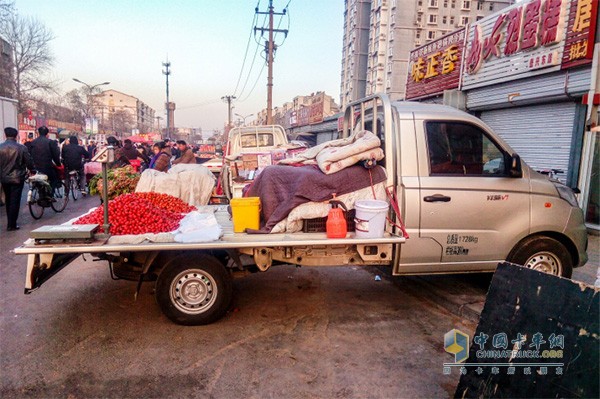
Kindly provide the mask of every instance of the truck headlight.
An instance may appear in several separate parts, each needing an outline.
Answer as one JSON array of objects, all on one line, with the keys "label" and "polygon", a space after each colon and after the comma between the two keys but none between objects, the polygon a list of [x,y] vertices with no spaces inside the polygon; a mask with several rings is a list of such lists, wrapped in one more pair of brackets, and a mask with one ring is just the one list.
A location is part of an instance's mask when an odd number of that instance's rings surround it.
[{"label": "truck headlight", "polygon": [[576,197],[575,194],[571,188],[561,183],[554,183],[555,186],[557,190],[559,197],[568,202],[571,206],[575,207],[579,207],[579,205]]}]

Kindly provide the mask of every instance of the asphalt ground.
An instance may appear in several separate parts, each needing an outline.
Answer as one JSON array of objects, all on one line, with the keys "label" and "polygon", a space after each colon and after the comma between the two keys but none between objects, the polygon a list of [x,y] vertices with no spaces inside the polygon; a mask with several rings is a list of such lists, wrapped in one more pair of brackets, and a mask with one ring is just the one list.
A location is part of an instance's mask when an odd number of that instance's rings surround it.
[{"label": "asphalt ground", "polygon": [[[144,284],[140,297],[134,302],[135,282],[111,281],[104,263],[79,258],[31,295],[23,295],[25,259],[9,251],[25,240],[30,230],[43,225],[62,223],[99,204],[98,199],[88,197],[69,204],[61,215],[48,210],[41,220],[34,221],[23,206],[19,222],[22,228],[16,232],[0,231],[0,398],[167,397],[445,397],[453,395],[458,379],[458,375],[442,375],[442,364],[452,359],[443,349],[443,335],[455,327],[472,336],[492,274],[392,277],[388,269],[348,267],[332,268],[299,268],[284,266],[234,281],[235,299],[230,312],[221,320],[208,326],[184,327],[173,324],[161,314],[155,302],[152,284]],[[599,239],[590,235],[589,264],[574,271],[573,278],[586,283],[594,283],[599,262]],[[5,226],[4,208],[0,208],[0,225]]]}]

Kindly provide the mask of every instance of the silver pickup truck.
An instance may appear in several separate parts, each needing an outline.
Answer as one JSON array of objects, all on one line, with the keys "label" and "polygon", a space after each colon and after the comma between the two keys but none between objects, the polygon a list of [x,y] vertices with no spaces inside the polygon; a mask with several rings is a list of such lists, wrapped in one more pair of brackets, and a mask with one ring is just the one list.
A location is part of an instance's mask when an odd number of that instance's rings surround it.
[{"label": "silver pickup truck", "polygon": [[[325,233],[305,233],[253,235],[234,233],[225,205],[217,206],[216,215],[226,234],[218,241],[207,243],[153,243],[109,245],[97,240],[81,246],[59,245],[36,245],[30,240],[14,251],[28,256],[24,293],[29,293],[82,254],[90,254],[94,258],[107,261],[115,276],[136,281],[156,281],[156,299],[163,313],[177,324],[195,325],[213,322],[225,314],[232,298],[232,277],[253,271],[262,272],[277,264],[294,264],[302,266],[373,265],[390,265],[393,275],[480,272],[492,272],[499,262],[506,260],[549,273],[570,277],[573,268],[587,263],[587,236],[582,212],[571,189],[532,170],[478,118],[449,107],[406,102],[391,103],[385,95],[378,95],[350,104],[345,110],[343,136],[349,136],[354,129],[370,130],[380,138],[385,156],[380,163],[386,168],[386,185],[397,192],[398,204],[409,238],[389,221],[383,238],[358,238],[350,232],[346,238],[328,239]],[[401,216],[390,209],[389,219],[401,226]]]}]

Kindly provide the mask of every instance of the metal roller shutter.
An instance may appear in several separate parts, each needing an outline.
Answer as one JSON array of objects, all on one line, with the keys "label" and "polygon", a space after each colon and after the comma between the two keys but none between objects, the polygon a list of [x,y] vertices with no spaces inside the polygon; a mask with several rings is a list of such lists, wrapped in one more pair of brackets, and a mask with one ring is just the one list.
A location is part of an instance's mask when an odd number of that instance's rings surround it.
[{"label": "metal roller shutter", "polygon": [[576,114],[576,104],[571,102],[560,103],[538,105],[515,108],[508,108],[481,112],[481,119],[486,123],[518,153],[527,164],[535,170],[550,169],[560,169],[566,172],[558,176],[563,181],[568,173],[570,153]]}]

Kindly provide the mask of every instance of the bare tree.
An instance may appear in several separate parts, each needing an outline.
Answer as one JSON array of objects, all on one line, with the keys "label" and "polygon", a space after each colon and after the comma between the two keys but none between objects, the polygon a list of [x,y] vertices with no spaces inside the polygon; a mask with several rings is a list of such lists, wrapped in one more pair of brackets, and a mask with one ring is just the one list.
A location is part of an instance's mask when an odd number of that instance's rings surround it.
[{"label": "bare tree", "polygon": [[2,0],[0,0],[0,26],[8,21],[10,16],[13,14],[14,10],[14,1]]},{"label": "bare tree", "polygon": [[121,135],[126,136],[130,135],[132,129],[135,123],[134,117],[129,111],[125,110],[118,110],[111,112],[109,112],[108,116],[105,120],[105,129],[111,130],[115,133],[121,133]]},{"label": "bare tree", "polygon": [[2,24],[0,33],[13,49],[14,64],[13,85],[15,98],[19,101],[19,105],[22,111],[27,100],[32,98],[36,92],[53,90],[54,83],[43,76],[52,68],[54,59],[51,53],[49,43],[54,37],[51,31],[39,20],[29,17],[22,17],[16,14],[11,14],[5,24]]}]

